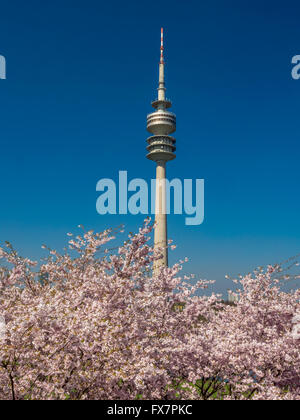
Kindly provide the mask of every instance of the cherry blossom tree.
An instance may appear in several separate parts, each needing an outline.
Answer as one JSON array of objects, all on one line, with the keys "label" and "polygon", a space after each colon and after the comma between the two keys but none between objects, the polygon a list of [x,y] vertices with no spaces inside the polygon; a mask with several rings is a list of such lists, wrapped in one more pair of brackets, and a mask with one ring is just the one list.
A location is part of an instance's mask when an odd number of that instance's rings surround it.
[{"label": "cherry blossom tree", "polygon": [[220,295],[203,296],[198,293],[212,282],[179,276],[183,261],[169,268],[162,268],[158,276],[151,276],[152,262],[159,257],[148,243],[152,227],[148,219],[136,235],[132,234],[118,249],[109,250],[108,243],[116,236],[111,229],[98,234],[88,230],[75,237],[70,234],[69,250],[62,254],[47,248],[50,256],[39,264],[19,256],[8,242],[0,251],[0,258],[6,262],[0,270],[0,399],[250,399],[300,399],[300,362],[299,289],[286,293],[280,289],[281,266],[269,267],[238,279],[237,301],[234,305],[224,305]]}]

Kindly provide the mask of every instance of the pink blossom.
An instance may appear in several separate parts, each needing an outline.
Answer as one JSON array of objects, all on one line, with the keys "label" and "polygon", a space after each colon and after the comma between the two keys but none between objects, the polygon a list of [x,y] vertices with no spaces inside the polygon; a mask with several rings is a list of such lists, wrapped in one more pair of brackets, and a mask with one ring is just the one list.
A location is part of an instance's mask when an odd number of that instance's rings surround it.
[{"label": "pink blossom", "polygon": [[0,248],[0,254],[10,265],[0,268],[0,399],[135,399],[138,395],[145,399],[293,399],[300,400],[300,370],[299,335],[300,291],[282,292],[276,279],[281,267],[273,266],[238,278],[237,301],[226,306],[219,295],[202,296],[198,293],[213,282],[204,280],[190,281],[194,276],[180,277],[181,262],[171,267],[163,268],[158,275],[152,277],[152,264],[157,258],[148,242],[152,227],[148,219],[135,236],[131,235],[116,251],[107,246],[114,237],[110,229],[100,233],[87,231],[72,238],[69,243],[72,255],[48,249],[49,258],[36,269],[35,262],[19,257],[10,247],[7,251]]}]

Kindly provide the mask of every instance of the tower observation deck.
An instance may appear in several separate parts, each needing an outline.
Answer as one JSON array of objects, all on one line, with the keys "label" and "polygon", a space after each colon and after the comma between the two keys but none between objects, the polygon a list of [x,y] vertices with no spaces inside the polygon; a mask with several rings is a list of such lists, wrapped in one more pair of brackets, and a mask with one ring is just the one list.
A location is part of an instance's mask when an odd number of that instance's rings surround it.
[{"label": "tower observation deck", "polygon": [[154,249],[159,248],[162,252],[162,258],[155,262],[154,267],[154,274],[158,274],[160,267],[168,265],[167,234],[166,201],[166,162],[175,158],[175,145],[176,141],[174,137],[169,135],[176,131],[176,115],[168,110],[172,105],[170,100],[166,99],[165,93],[164,64],[163,28],[161,28],[161,40],[159,70],[158,98],[151,103],[155,111],[147,115],[147,130],[153,135],[147,138],[147,149],[148,153],[147,158],[156,162],[156,197],[155,220]]}]

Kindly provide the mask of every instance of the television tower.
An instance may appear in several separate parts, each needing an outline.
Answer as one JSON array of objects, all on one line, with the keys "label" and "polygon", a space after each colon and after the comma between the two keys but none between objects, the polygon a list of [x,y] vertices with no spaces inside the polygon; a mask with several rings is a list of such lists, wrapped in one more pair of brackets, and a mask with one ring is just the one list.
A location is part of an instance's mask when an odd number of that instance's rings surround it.
[{"label": "television tower", "polygon": [[164,79],[164,61],[163,30],[161,27],[161,43],[160,52],[159,73],[158,96],[151,104],[155,111],[147,115],[147,129],[152,135],[147,140],[148,144],[147,149],[148,151],[147,158],[156,162],[156,186],[155,209],[155,218],[154,249],[160,248],[162,252],[162,258],[158,260],[154,263],[154,274],[157,274],[161,266],[168,266],[167,220],[166,209],[166,162],[175,158],[176,142],[175,138],[169,135],[176,130],[176,118],[175,114],[167,110],[172,105],[170,100],[166,99],[165,94],[166,89]]}]

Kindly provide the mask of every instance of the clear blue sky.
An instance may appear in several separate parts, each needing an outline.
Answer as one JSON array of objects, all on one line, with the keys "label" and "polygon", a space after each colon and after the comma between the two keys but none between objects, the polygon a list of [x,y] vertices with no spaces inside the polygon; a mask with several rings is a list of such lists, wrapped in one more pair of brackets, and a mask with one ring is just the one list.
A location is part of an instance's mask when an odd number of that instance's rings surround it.
[{"label": "clear blue sky", "polygon": [[160,35],[160,26],[165,28],[165,45],[167,96],[173,100],[173,110],[177,115],[177,159],[168,164],[168,178],[205,178],[205,222],[199,226],[184,226],[184,216],[169,216],[169,235],[179,247],[171,255],[171,263],[184,256],[191,258],[185,269],[205,278],[218,280],[214,290],[223,291],[232,285],[223,279],[225,274],[247,273],[257,266],[280,261],[300,252],[300,199],[299,195],[300,113],[300,82],[291,78],[291,57],[300,53],[300,4],[296,1],[150,1],[111,1],[71,0],[44,2],[31,0],[1,3],[0,20],[0,53],[7,59],[7,80],[0,80],[0,139],[1,145],[0,186],[0,241],[9,240],[25,255],[37,258],[44,253],[40,247],[42,243],[61,249],[66,239],[65,233],[76,230],[78,223],[98,230],[124,223],[132,231],[141,223],[143,216],[101,216],[97,214],[95,205],[98,194],[95,190],[96,182],[105,177],[117,179],[118,170],[127,170],[129,178],[139,177],[149,180],[154,176],[155,165],[146,159],[146,114],[151,111],[150,103],[156,96]]}]

